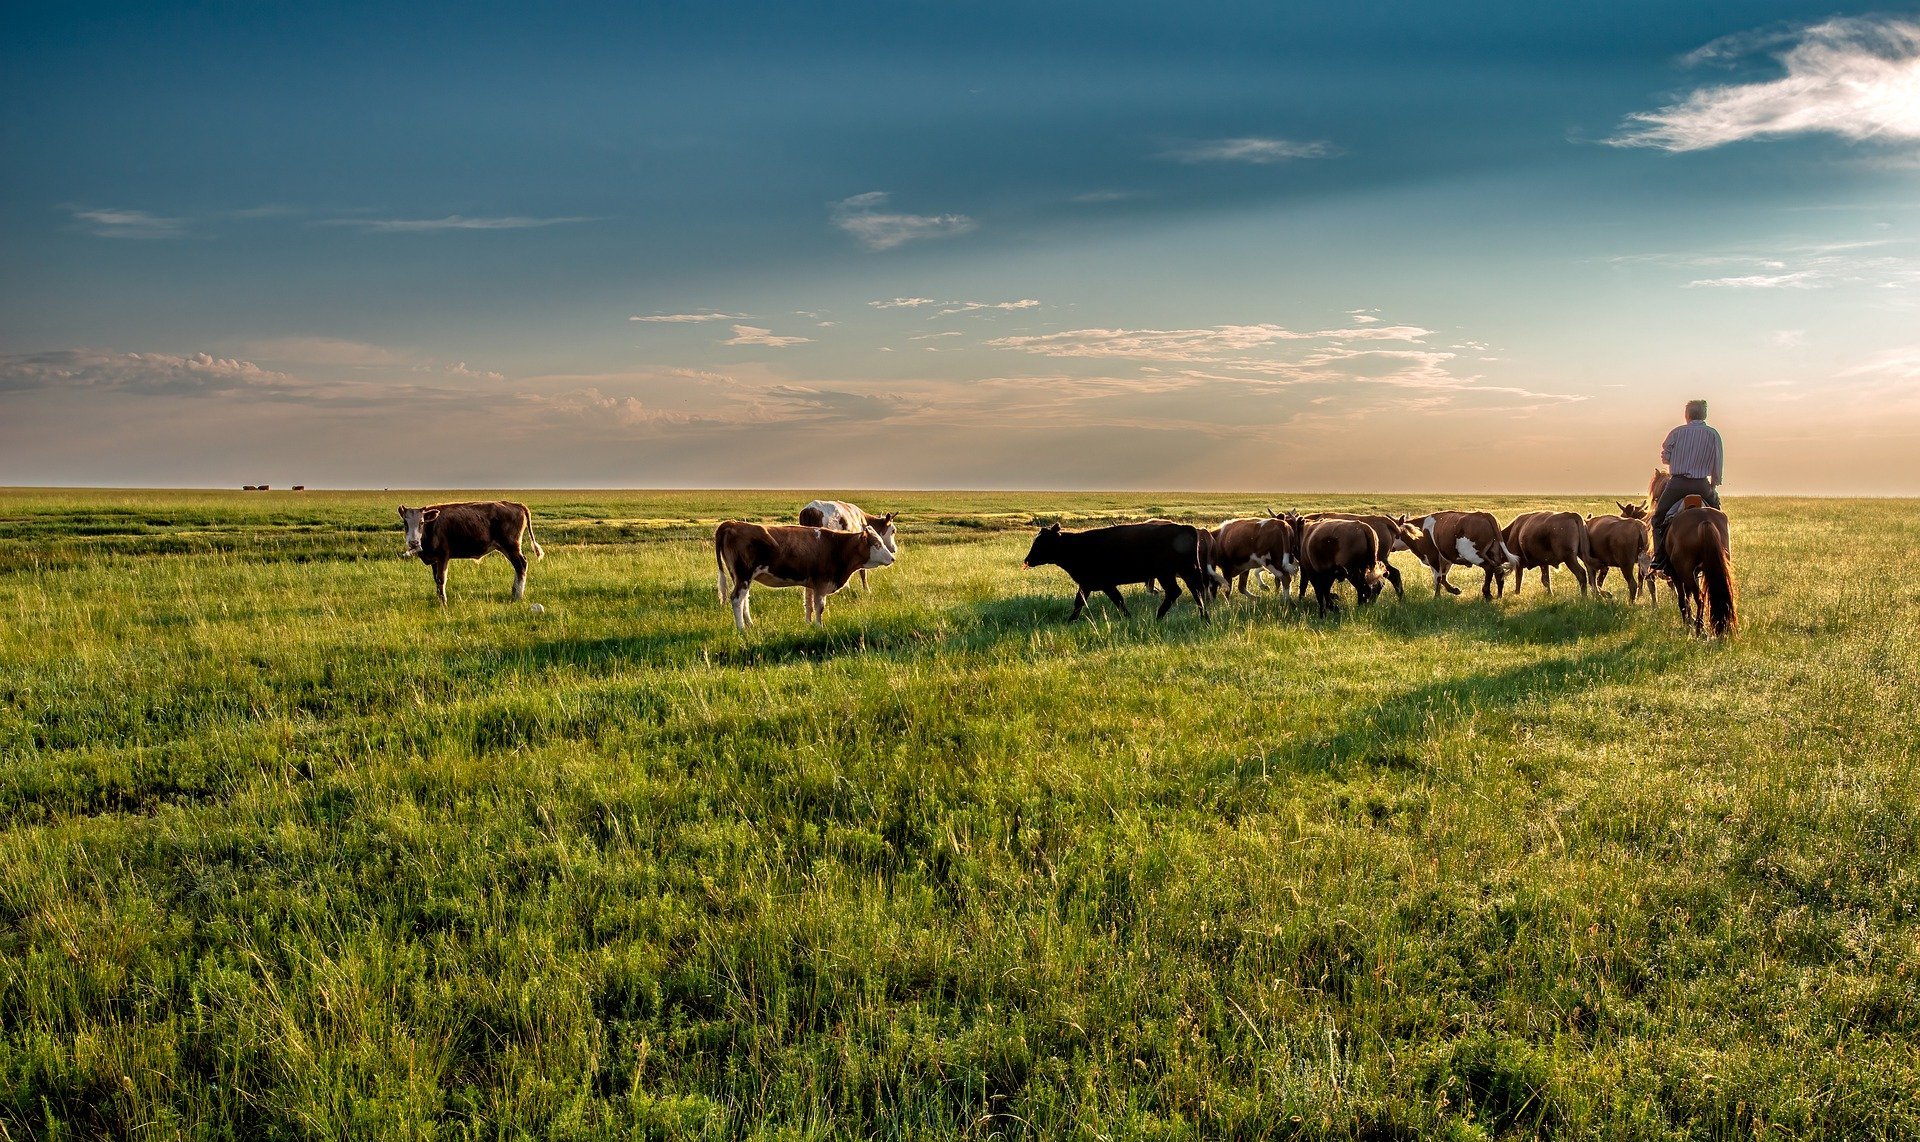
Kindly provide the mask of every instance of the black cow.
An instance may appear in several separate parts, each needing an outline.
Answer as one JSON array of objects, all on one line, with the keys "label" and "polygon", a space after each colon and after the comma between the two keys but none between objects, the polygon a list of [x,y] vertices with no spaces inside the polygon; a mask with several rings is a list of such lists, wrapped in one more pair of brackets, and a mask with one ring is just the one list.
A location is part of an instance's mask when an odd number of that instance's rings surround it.
[{"label": "black cow", "polygon": [[1180,594],[1179,581],[1185,580],[1204,619],[1212,581],[1204,559],[1205,531],[1189,525],[1165,521],[1104,527],[1066,534],[1057,523],[1039,531],[1022,566],[1060,565],[1078,586],[1071,621],[1080,617],[1092,592],[1103,591],[1125,615],[1131,616],[1118,589],[1122,585],[1158,581],[1166,593],[1155,618],[1163,618]]}]

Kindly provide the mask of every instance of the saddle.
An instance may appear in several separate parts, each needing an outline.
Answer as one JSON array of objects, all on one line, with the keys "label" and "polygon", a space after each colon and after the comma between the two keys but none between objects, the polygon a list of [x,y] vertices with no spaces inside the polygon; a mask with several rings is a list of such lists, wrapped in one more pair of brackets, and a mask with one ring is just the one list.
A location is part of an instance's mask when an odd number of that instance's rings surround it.
[{"label": "saddle", "polygon": [[1685,510],[1703,507],[1705,503],[1704,498],[1698,494],[1688,494],[1670,508],[1664,519],[1669,522],[1681,512]]}]

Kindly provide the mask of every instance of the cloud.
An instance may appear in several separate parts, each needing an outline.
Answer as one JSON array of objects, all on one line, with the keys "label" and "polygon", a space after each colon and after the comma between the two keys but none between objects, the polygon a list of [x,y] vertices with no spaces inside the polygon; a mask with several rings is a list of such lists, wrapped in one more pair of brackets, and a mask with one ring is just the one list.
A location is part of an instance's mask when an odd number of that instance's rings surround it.
[{"label": "cloud", "polygon": [[937,312],[934,316],[945,316],[976,313],[986,311],[1015,311],[1036,308],[1043,304],[1035,299],[1019,299],[1021,300],[989,303],[970,301],[963,301],[947,303],[950,307]]},{"label": "cloud", "polygon": [[89,350],[72,350],[0,357],[0,391],[24,392],[89,390],[168,395],[184,395],[239,392],[292,392],[300,383],[297,377],[264,368],[250,361],[216,357],[204,352],[183,356],[155,353],[113,353]]},{"label": "cloud", "polygon": [[1616,265],[1659,264],[1691,270],[1710,269],[1723,271],[1712,276],[1694,277],[1684,283],[1687,288],[1767,289],[1813,290],[1857,286],[1881,289],[1902,289],[1920,286],[1920,264],[1911,255],[1912,241],[1883,240],[1809,244],[1761,250],[1737,250],[1620,256],[1609,260]]},{"label": "cloud", "polygon": [[470,379],[497,382],[505,380],[504,375],[500,372],[475,370],[470,368],[462,361],[447,366],[442,370],[446,375]]},{"label": "cloud", "polygon": [[372,233],[423,233],[453,231],[494,231],[532,229],[597,221],[601,219],[585,216],[537,217],[510,216],[488,217],[470,217],[454,214],[441,218],[419,219],[395,218],[382,219],[364,218],[325,219],[320,225],[351,227]]},{"label": "cloud", "polygon": [[72,218],[90,234],[101,237],[139,239],[159,239],[183,237],[186,233],[186,219],[160,216],[142,210],[69,208]]},{"label": "cloud", "polygon": [[888,300],[871,301],[867,303],[872,307],[880,309],[901,308],[910,308],[928,305],[939,304],[935,299],[916,297],[909,298],[898,297]]},{"label": "cloud", "polygon": [[775,335],[768,329],[736,324],[732,326],[733,337],[722,342],[723,345],[744,346],[762,346],[779,348],[808,343],[814,339],[798,336],[787,336]]},{"label": "cloud", "polygon": [[1338,152],[1329,143],[1318,141],[1303,142],[1278,138],[1252,137],[1235,137],[1193,142],[1175,147],[1161,153],[1160,157],[1186,163],[1235,162],[1265,165],[1286,161],[1330,157]]},{"label": "cloud", "polygon": [[875,191],[849,197],[832,205],[831,216],[833,223],[869,249],[876,251],[890,249],[910,241],[951,236],[971,231],[976,225],[973,219],[963,214],[919,215],[894,213],[884,209],[890,197],[887,192]]},{"label": "cloud", "polygon": [[635,315],[628,318],[629,322],[656,323],[694,323],[724,320],[739,320],[752,315],[714,312],[666,314],[656,315]]},{"label": "cloud", "polygon": [[[1743,140],[1826,133],[1855,142],[1874,141],[1905,143],[1920,141],[1920,24],[1904,18],[1833,18],[1786,38],[1791,45],[1775,53],[1786,75],[1768,82],[1703,87],[1675,104],[1628,116],[1619,133],[1606,141],[1612,145],[1650,147],[1673,152],[1704,150]],[[1687,57],[1690,63],[1722,61],[1781,46],[1783,36],[1750,34],[1714,42]]]},{"label": "cloud", "polygon": [[392,351],[377,345],[336,338],[317,336],[292,336],[243,342],[237,347],[247,356],[280,362],[308,365],[366,368],[399,364],[402,358]]},{"label": "cloud", "polygon": [[1081,329],[1046,334],[1011,336],[987,340],[989,347],[1018,350],[1053,357],[1109,358],[1116,357],[1166,361],[1210,361],[1287,341],[1326,340],[1386,340],[1419,341],[1433,332],[1416,326],[1365,325],[1354,328],[1299,332],[1272,323],[1175,330]]}]

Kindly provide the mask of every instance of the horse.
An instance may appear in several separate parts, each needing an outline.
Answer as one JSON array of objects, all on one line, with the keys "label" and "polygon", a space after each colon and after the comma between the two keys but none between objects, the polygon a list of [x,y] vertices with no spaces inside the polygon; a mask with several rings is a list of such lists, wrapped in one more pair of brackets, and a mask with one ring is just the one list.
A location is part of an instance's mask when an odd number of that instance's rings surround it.
[{"label": "horse", "polygon": [[[1684,622],[1690,623],[1696,633],[1704,634],[1709,624],[1715,637],[1727,637],[1737,628],[1736,591],[1732,574],[1728,518],[1722,510],[1706,506],[1700,496],[1691,495],[1684,499],[1665,530],[1664,543],[1667,571]],[[1656,470],[1649,491],[1655,504],[1669,476]]]}]

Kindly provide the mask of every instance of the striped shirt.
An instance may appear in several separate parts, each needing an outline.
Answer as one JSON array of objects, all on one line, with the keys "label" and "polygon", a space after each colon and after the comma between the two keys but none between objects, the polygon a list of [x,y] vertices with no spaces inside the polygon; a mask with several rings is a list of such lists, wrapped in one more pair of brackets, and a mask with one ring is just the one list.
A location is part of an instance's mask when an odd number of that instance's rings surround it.
[{"label": "striped shirt", "polygon": [[1661,458],[1675,477],[1708,478],[1716,488],[1723,482],[1723,446],[1719,433],[1703,421],[1690,421],[1670,431],[1663,444]]}]

